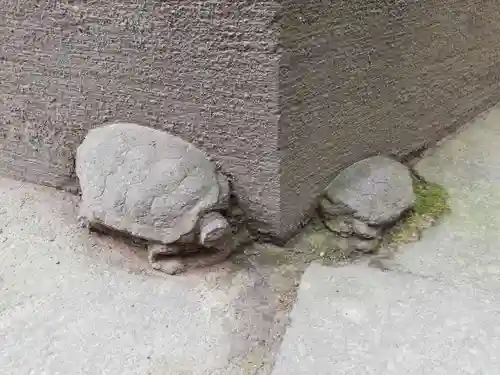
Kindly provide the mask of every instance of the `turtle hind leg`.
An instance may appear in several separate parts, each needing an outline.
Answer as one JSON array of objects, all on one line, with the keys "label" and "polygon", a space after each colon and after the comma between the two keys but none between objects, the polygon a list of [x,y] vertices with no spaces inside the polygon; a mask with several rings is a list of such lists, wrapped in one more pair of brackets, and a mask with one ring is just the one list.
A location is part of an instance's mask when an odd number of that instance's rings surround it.
[{"label": "turtle hind leg", "polygon": [[209,267],[224,262],[230,256],[233,250],[232,241],[228,238],[221,238],[205,247],[195,246],[185,246],[171,244],[167,245],[159,244],[153,244],[148,246],[148,259],[153,269],[172,275],[178,274],[193,269]]}]

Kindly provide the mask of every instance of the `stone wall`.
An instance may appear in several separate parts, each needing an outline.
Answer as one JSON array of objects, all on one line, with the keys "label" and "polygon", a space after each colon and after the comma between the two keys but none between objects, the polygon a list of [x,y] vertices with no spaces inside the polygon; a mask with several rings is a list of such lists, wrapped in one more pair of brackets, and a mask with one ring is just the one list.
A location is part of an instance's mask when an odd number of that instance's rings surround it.
[{"label": "stone wall", "polygon": [[220,0],[118,1],[103,0],[99,2],[70,1],[0,0],[0,98],[0,173],[58,187],[74,181],[73,153],[88,129],[110,121],[129,121],[168,130],[198,145],[221,162],[222,169],[233,176],[236,191],[256,227],[282,237],[294,231],[315,202],[317,196],[335,172],[357,160],[380,152],[401,156],[432,143],[500,99],[500,42],[500,8],[492,2],[473,2],[465,0],[341,0],[283,1],[278,5],[271,1]]},{"label": "stone wall", "polygon": [[381,153],[401,158],[430,145],[500,100],[500,8],[496,2],[459,0],[363,0],[307,1],[287,1],[280,42],[284,47],[280,77],[281,106],[280,133],[279,139],[282,150],[282,216],[299,220],[300,214],[310,208],[315,198],[335,174],[345,167],[362,158]]},{"label": "stone wall", "polygon": [[180,0],[158,1],[106,0],[93,2],[70,1],[0,0],[0,43],[2,47],[0,65],[0,172],[39,183],[59,186],[72,182],[74,151],[88,130],[105,122],[118,121],[134,122],[170,131],[198,145],[220,161],[224,170],[235,178],[235,186],[245,208],[254,219],[271,224],[279,221],[279,157],[276,152],[278,108],[278,56],[275,52],[278,28],[273,22],[277,6],[267,1],[215,1]]}]

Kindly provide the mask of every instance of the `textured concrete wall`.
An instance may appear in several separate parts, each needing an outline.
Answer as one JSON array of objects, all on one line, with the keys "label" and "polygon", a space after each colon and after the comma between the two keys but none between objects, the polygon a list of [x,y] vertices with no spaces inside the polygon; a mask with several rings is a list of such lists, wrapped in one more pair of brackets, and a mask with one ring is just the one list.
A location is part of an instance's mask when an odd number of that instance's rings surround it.
[{"label": "textured concrete wall", "polygon": [[220,161],[224,170],[234,176],[236,190],[251,217],[274,234],[284,235],[295,229],[331,176],[341,168],[361,158],[376,153],[405,154],[433,142],[500,98],[500,42],[500,8],[493,2],[458,0],[341,0],[281,1],[281,7],[270,1],[219,0],[119,1],[104,0],[99,2],[68,1],[0,0],[0,173],[51,185],[64,185],[73,179],[73,152],[89,128],[111,121],[132,121],[173,132],[199,145]]},{"label": "textured concrete wall", "polygon": [[313,200],[334,174],[344,167],[364,157],[380,153],[402,157],[432,143],[500,100],[500,9],[499,2],[458,0],[404,0],[392,1],[370,0],[313,0],[306,2],[295,0],[287,2],[280,43],[284,46],[280,77],[281,105],[283,109],[280,126],[280,146],[283,150],[281,206],[283,218],[298,220],[301,213],[310,208]]},{"label": "textured concrete wall", "polygon": [[276,53],[277,25],[273,23],[276,5],[268,1],[206,1],[186,0],[150,1],[106,0],[89,2],[70,1],[0,0],[0,95],[0,172],[40,183],[63,186],[73,173],[73,154],[88,129],[108,121],[129,121],[167,130],[195,143],[220,160],[224,170],[234,176],[237,193],[252,217],[268,223],[279,223],[279,158],[276,152],[278,108],[278,71],[279,59]]}]

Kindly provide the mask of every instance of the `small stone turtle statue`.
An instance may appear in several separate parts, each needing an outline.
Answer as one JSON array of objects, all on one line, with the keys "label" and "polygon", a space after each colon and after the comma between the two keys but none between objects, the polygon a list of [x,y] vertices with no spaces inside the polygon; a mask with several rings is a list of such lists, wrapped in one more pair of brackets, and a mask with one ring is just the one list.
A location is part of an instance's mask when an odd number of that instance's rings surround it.
[{"label": "small stone turtle statue", "polygon": [[147,241],[149,260],[153,268],[169,274],[177,274],[192,268],[213,265],[226,259],[232,252],[232,233],[229,222],[224,215],[229,206],[229,182],[203,152],[191,144],[169,133],[130,123],[116,123],[91,130],[77,150],[76,171],[81,187],[80,217],[90,226],[98,229],[118,231]]}]

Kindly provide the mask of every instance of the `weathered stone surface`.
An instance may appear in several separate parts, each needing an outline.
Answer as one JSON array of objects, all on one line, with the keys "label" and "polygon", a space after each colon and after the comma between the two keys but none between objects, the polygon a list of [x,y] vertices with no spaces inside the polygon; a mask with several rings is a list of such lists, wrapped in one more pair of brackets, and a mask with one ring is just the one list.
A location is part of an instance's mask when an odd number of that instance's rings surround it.
[{"label": "weathered stone surface", "polygon": [[398,162],[384,156],[375,156],[355,163],[341,172],[328,187],[326,193],[327,198],[336,205],[341,204],[350,208],[353,212],[353,216],[371,225],[380,225],[389,223],[399,218],[404,211],[411,207],[414,201],[414,195],[411,176],[407,167]]},{"label": "weathered stone surface", "polygon": [[374,227],[369,225],[362,221],[356,219],[352,219],[351,223],[351,227],[354,233],[362,238],[371,239],[379,237],[382,233],[382,229],[379,227]]},{"label": "weathered stone surface", "polygon": [[352,217],[344,216],[337,216],[331,218],[324,221],[325,226],[332,231],[343,236],[347,236],[351,235],[353,231],[351,224]]},{"label": "weathered stone surface", "polygon": [[331,217],[335,217],[339,215],[348,215],[354,212],[347,206],[340,203],[335,204],[325,198],[321,198],[319,206],[319,212],[322,216],[326,218]]},{"label": "weathered stone surface", "polygon": [[[467,121],[499,100],[500,54],[500,8],[495,1],[483,1],[471,11],[470,0],[396,1],[280,1],[258,0],[141,1],[44,1],[41,9],[39,0],[1,0],[0,45],[4,46],[1,57],[0,172],[45,184],[64,186],[72,175],[74,151],[88,129],[99,123],[121,119],[141,123],[179,135],[206,150],[232,175],[232,183],[250,220],[270,226],[266,230],[285,239],[296,230],[324,188],[324,181],[343,167],[372,154],[390,151],[401,156],[439,139],[443,134]],[[443,18],[443,12],[455,15]]]},{"label": "weathered stone surface", "polygon": [[317,229],[317,228],[308,227],[299,235],[289,245],[308,254],[314,254],[318,255],[322,254],[327,254],[330,256],[336,252],[344,257],[356,250],[351,244],[350,238],[342,236],[339,234],[335,233],[328,229],[324,228]]},{"label": "weathered stone surface", "polygon": [[106,126],[91,130],[77,151],[76,170],[83,195],[79,214],[93,224],[103,225],[142,238],[163,243],[172,243],[193,230],[202,213],[224,207],[226,203],[229,190],[227,180],[218,174],[215,167],[199,149],[177,137],[164,132],[133,124],[120,123]]},{"label": "weathered stone surface", "polygon": [[353,249],[354,250],[360,251],[366,253],[371,253],[376,251],[380,244],[380,239],[361,239],[356,237],[352,237],[349,239],[350,245]]}]

